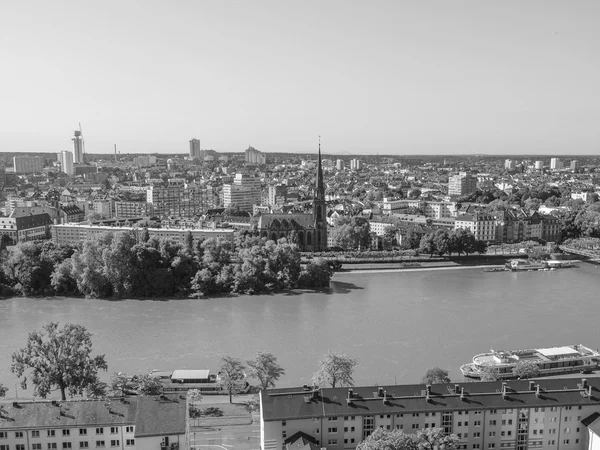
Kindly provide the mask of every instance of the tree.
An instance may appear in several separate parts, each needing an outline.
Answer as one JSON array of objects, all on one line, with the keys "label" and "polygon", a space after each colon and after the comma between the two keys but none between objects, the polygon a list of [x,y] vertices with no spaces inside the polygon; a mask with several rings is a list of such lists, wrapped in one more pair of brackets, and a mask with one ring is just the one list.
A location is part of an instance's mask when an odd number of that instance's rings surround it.
[{"label": "tree", "polygon": [[420,430],[416,433],[416,439],[419,449],[428,450],[455,450],[457,449],[459,438],[453,434],[446,435],[443,428],[429,428]]},{"label": "tree", "polygon": [[66,391],[71,396],[82,395],[86,388],[98,382],[98,369],[107,370],[107,364],[103,355],[91,357],[92,347],[91,335],[84,326],[67,323],[62,329],[58,329],[58,323],[50,322],[43,326],[43,331],[36,331],[29,333],[27,346],[14,353],[12,359],[11,371],[21,378],[21,385],[23,389],[27,389],[27,382],[30,378],[34,386],[34,395],[44,398],[51,392],[52,388],[60,389],[62,400],[66,400]]},{"label": "tree", "polygon": [[397,429],[391,430],[385,430],[382,428],[378,428],[357,446],[357,450],[456,450],[458,445],[459,438],[453,434],[446,435],[442,428],[429,428],[420,430],[414,434],[405,433],[401,430]]},{"label": "tree", "polygon": [[285,370],[277,362],[277,358],[271,353],[259,351],[253,359],[247,361],[247,366],[249,367],[251,376],[259,380],[261,389],[265,390],[270,387],[274,387],[276,382],[281,376],[285,374]]},{"label": "tree", "polygon": [[481,376],[481,381],[496,381],[500,380],[500,376],[498,366],[489,362],[488,364],[483,364],[479,365]]},{"label": "tree", "polygon": [[136,380],[137,386],[136,390],[137,394],[141,396],[156,395],[162,394],[163,390],[163,386],[159,379],[149,374],[145,374],[140,376],[137,376]]},{"label": "tree", "polygon": [[222,362],[219,371],[219,382],[223,388],[227,389],[230,403],[232,403],[232,397],[235,390],[245,378],[244,370],[246,368],[244,363],[240,360],[236,358],[228,356],[224,356],[221,361]]},{"label": "tree", "polygon": [[438,367],[434,367],[434,368],[427,370],[421,381],[422,383],[427,384],[435,384],[450,383],[449,372],[445,370]]},{"label": "tree", "polygon": [[329,350],[319,362],[319,370],[312,375],[312,379],[315,384],[321,385],[325,384],[333,387],[354,386],[353,378],[354,368],[357,364],[356,360],[344,354],[338,354]]},{"label": "tree", "polygon": [[0,397],[4,397],[5,396],[7,391],[8,391],[8,388],[7,388],[1,384],[0,385]]},{"label": "tree", "polygon": [[513,374],[521,379],[530,378],[538,377],[540,373],[539,368],[533,361],[519,361],[513,369]]}]

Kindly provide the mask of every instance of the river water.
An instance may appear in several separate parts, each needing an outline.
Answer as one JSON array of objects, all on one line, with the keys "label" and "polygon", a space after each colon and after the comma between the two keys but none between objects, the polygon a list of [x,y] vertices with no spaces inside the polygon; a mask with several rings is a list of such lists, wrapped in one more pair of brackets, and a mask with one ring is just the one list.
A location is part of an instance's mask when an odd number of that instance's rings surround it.
[{"label": "river water", "polygon": [[[600,347],[598,324],[600,309],[600,267],[581,263],[579,268],[543,272],[503,273],[485,273],[480,269],[423,271],[371,274],[335,274],[329,292],[244,296],[203,300],[173,300],[169,301],[137,300],[114,301],[59,298],[38,299],[18,298],[0,301],[0,382],[11,389],[7,395],[14,396],[16,380],[10,371],[11,354],[26,344],[27,333],[50,321],[79,323],[93,333],[94,353],[106,354],[109,370],[104,379],[114,372],[141,373],[154,369],[208,368],[216,372],[221,356],[226,355],[249,359],[258,349],[273,352],[287,371],[278,386],[305,384],[316,369],[318,360],[328,349],[349,354],[358,360],[355,376],[355,384],[398,383],[417,382],[428,368],[438,366],[448,369],[453,379],[461,379],[459,365],[471,361],[473,354],[491,349],[512,349],[580,343],[595,348]],[[19,386],[19,397],[31,396],[30,391],[22,392]]]}]

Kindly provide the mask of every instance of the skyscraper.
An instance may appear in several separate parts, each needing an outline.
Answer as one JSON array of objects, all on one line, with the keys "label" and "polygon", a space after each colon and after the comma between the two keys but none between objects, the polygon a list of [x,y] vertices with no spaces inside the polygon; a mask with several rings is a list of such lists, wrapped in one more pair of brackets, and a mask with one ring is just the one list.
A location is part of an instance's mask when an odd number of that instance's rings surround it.
[{"label": "skyscraper", "polygon": [[198,139],[194,138],[189,141],[190,146],[189,155],[191,159],[201,159],[201,157],[200,140]]},{"label": "skyscraper", "polygon": [[73,144],[73,162],[77,164],[84,164],[83,151],[83,139],[82,132],[78,130],[74,130],[74,137],[72,138]]},{"label": "skyscraper", "polygon": [[75,174],[73,163],[73,153],[66,151],[61,151],[60,157],[61,169],[64,173],[71,176]]}]

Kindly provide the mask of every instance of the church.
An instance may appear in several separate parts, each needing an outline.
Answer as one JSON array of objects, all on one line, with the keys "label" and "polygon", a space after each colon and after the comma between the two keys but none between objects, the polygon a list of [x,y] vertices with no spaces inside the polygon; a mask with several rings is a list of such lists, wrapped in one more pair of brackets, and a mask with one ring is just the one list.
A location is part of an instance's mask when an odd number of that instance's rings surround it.
[{"label": "church", "polygon": [[327,221],[325,195],[321,157],[321,149],[319,144],[317,171],[316,191],[313,202],[313,209],[312,213],[278,213],[262,214],[259,219],[258,224],[258,229],[260,236],[276,241],[281,238],[289,238],[291,234],[296,236],[296,241],[302,252],[316,251],[318,252],[327,250]]}]

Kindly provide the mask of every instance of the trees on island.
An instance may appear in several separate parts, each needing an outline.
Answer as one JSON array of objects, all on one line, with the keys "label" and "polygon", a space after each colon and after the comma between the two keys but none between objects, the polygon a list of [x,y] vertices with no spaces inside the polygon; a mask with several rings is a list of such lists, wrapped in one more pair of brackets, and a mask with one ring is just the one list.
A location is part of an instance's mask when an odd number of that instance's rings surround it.
[{"label": "trees on island", "polygon": [[[463,253],[467,255],[471,253],[485,253],[487,249],[487,243],[481,240],[477,240],[470,230],[460,228],[453,231],[441,229],[422,235],[418,248],[419,252],[429,254],[433,256],[436,254],[440,256],[447,254],[450,256],[456,252],[459,256]],[[414,236],[410,238],[414,240]]]},{"label": "trees on island", "polygon": [[211,239],[195,243],[190,232],[181,243],[153,237],[149,238],[141,229],[128,232],[107,233],[76,247],[39,241],[20,243],[8,254],[4,256],[0,273],[0,289],[24,295],[83,295],[90,298],[125,297],[154,297],[177,296],[201,297],[218,293],[253,293],[270,292],[299,287],[314,288],[328,286],[332,273],[325,260],[315,259],[302,267],[298,247],[282,239],[276,242],[250,234],[240,236],[235,250],[229,241],[221,239]]},{"label": "trees on island", "polygon": [[312,376],[313,383],[320,385],[328,385],[334,387],[354,386],[354,382],[353,377],[354,369],[357,364],[357,360],[350,357],[345,354],[336,353],[329,350],[319,362],[319,368]]},{"label": "trees on island", "polygon": [[99,370],[107,370],[107,364],[103,355],[91,356],[92,348],[91,334],[83,326],[67,323],[61,330],[56,323],[50,322],[42,327],[42,331],[30,332],[27,341],[27,346],[13,353],[11,370],[17,377],[22,378],[21,385],[23,389],[27,389],[28,380],[34,385],[34,395],[44,398],[54,389],[60,390],[62,400],[66,400],[66,393],[72,396],[77,395],[82,395],[88,387],[97,383]]}]

